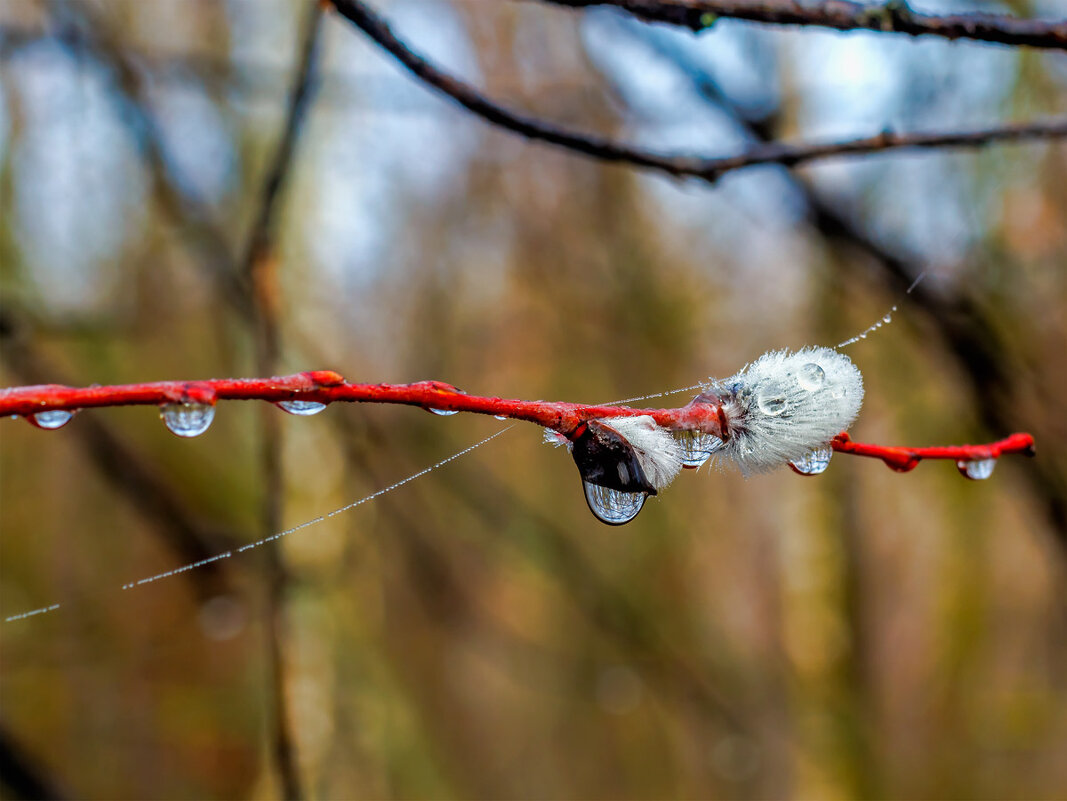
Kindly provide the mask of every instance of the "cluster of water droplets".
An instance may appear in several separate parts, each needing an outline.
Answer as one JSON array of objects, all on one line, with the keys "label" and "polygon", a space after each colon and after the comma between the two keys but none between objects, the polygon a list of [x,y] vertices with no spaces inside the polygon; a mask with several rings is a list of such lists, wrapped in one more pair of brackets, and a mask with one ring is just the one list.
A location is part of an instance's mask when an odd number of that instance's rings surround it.
[{"label": "cluster of water droplets", "polygon": [[[159,407],[160,417],[168,429],[176,435],[185,438],[197,437],[207,431],[214,419],[215,409],[214,404],[190,401],[165,403]],[[77,410],[47,410],[30,414],[26,419],[40,429],[55,430],[63,427],[72,419]],[[275,405],[290,414],[298,416],[311,416],[319,413],[326,408],[326,404],[315,401],[294,399],[292,400],[278,401]],[[456,412],[434,410],[438,414],[450,415]]]},{"label": "cluster of water droplets", "polygon": [[895,304],[880,320],[867,328],[857,335],[840,343],[835,347],[839,348],[844,347],[865,339],[872,333],[892,322],[892,315],[899,309]]},{"label": "cluster of water droplets", "polygon": [[[588,508],[597,519],[609,525],[622,525],[635,519],[642,509],[648,497],[646,492],[626,492],[594,484],[583,479],[583,489]],[[696,468],[705,463],[715,451],[722,447],[722,440],[713,435],[692,431],[677,431],[674,435],[681,447],[683,467]],[[695,384],[664,392],[628,398],[612,402],[618,404],[646,400],[704,388],[702,384]],[[567,440],[552,429],[546,429],[546,442],[556,445],[567,444]]]}]

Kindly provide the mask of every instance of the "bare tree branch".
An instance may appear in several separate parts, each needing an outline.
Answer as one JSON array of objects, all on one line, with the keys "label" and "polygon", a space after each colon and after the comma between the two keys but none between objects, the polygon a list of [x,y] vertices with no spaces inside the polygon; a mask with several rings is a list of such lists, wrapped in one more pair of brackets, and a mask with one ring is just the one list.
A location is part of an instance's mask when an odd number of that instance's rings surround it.
[{"label": "bare tree branch", "polygon": [[763,164],[793,166],[818,159],[902,149],[985,145],[995,142],[1062,137],[1067,136],[1067,116],[977,130],[900,134],[886,131],[870,137],[837,142],[792,144],[777,142],[758,144],[735,156],[713,157],[661,154],[595,135],[569,131],[542,120],[513,111],[495,102],[470,85],[446,73],[415,52],[395,36],[386,22],[360,0],[331,0],[336,9],[422,81],[489,122],[531,139],[542,141],[605,161],[626,163],[667,173],[676,177],[694,177],[713,182],[726,172]]},{"label": "bare tree branch", "polygon": [[[7,789],[13,798],[32,799],[43,801],[50,799],[59,800],[70,796],[54,776],[49,775],[26,751],[22,743],[18,742],[4,724],[0,721],[0,787]],[[4,797],[8,797],[8,793],[3,793]]]},{"label": "bare tree branch", "polygon": [[244,276],[234,269],[236,259],[208,205],[188,184],[175,176],[174,160],[166,148],[163,126],[148,99],[148,87],[139,65],[123,45],[109,31],[90,4],[52,1],[48,5],[51,19],[58,29],[55,37],[70,47],[91,55],[98,65],[113,76],[117,91],[107,94],[116,104],[119,117],[124,120],[135,137],[150,176],[154,193],[166,213],[185,226],[186,239],[198,265],[209,275],[223,297],[243,316],[248,318],[252,312]]},{"label": "bare tree branch", "polygon": [[[276,370],[280,345],[277,288],[277,262],[274,256],[277,209],[283,186],[290,172],[298,138],[312,98],[317,68],[323,6],[316,0],[306,0],[307,14],[281,136],[271,161],[260,193],[258,209],[238,271],[250,295],[251,323],[254,330],[257,369],[270,374]],[[283,796],[288,801],[298,801],[305,797],[286,703],[285,622],[285,596],[290,578],[279,549],[269,549],[267,558],[269,577],[267,595],[269,622],[265,629],[273,711],[270,727],[270,750],[278,772]],[[281,509],[284,486],[281,434],[275,414],[263,413],[260,418],[261,454],[264,487],[261,504],[261,532],[265,537],[280,529]]]},{"label": "bare tree branch", "polygon": [[864,30],[899,33],[913,36],[932,35],[952,40],[965,39],[1016,46],[1067,50],[1067,20],[1044,21],[978,13],[937,16],[913,11],[904,0],[891,0],[874,6],[847,0],[825,0],[819,4],[797,0],[540,0],[555,5],[581,9],[596,6],[609,6],[622,9],[643,20],[682,26],[698,32],[709,27],[719,18],[733,18],[769,24],[825,27],[840,30]]}]

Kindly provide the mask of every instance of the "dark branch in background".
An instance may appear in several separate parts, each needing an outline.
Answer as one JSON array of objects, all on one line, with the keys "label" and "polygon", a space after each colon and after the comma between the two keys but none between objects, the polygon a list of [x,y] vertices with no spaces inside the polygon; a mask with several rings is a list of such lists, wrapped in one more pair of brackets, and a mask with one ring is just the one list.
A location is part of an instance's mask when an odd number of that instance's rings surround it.
[{"label": "dark branch in background", "polygon": [[622,9],[645,21],[666,23],[699,31],[709,28],[720,17],[779,25],[817,26],[844,31],[859,30],[906,34],[911,36],[930,35],[951,39],[966,39],[1016,46],[1067,50],[1067,20],[1044,21],[978,13],[937,16],[913,11],[904,0],[892,0],[876,5],[840,0],[825,0],[816,3],[797,0],[539,0],[547,3],[577,9],[606,6]]},{"label": "dark branch in background", "polygon": [[115,91],[107,94],[116,101],[119,118],[124,120],[135,137],[152,179],[153,191],[166,212],[185,226],[184,234],[196,255],[197,261],[217,285],[223,297],[244,316],[250,316],[249,294],[240,274],[233,270],[234,257],[206,202],[197,196],[189,185],[181,186],[175,179],[174,163],[164,146],[163,127],[150,105],[145,79],[138,64],[108,31],[106,26],[93,12],[93,6],[84,3],[52,1],[48,5],[52,19],[57,25],[56,38],[74,50],[88,53],[115,81]]},{"label": "dark branch in background", "polygon": [[[298,137],[309,109],[315,83],[323,8],[317,0],[306,0],[307,15],[281,137],[269,166],[259,198],[259,204],[238,273],[248,293],[254,332],[257,370],[270,374],[276,373],[280,346],[278,280],[275,247],[277,211],[282,189],[290,171]],[[283,797],[289,801],[298,801],[304,797],[286,699],[286,670],[284,657],[285,627],[285,596],[290,580],[279,549],[267,549],[267,658],[271,674],[272,711],[270,749],[278,771]],[[281,529],[281,508],[284,486],[280,433],[277,416],[265,410],[260,418],[263,476],[263,490],[261,506],[261,536],[267,536]]]},{"label": "dark branch in background", "polygon": [[4,724],[0,722],[0,788],[6,788],[12,794],[2,793],[3,797],[19,798],[29,801],[57,801],[69,796],[56,783],[53,777],[46,774],[15,740]]},{"label": "dark branch in background", "polygon": [[273,250],[275,219],[280,192],[289,172],[298,136],[306,116],[317,80],[317,54],[320,38],[322,6],[312,1],[297,63],[297,70],[290,93],[283,132],[272,160],[260,196],[260,202],[241,265],[241,272],[250,278],[258,261]]},{"label": "dark branch in background", "polygon": [[911,148],[978,146],[1000,141],[1013,141],[1067,136],[1067,117],[994,127],[981,130],[899,134],[886,131],[874,136],[838,142],[794,144],[771,142],[755,145],[739,155],[719,157],[662,154],[617,142],[601,136],[568,131],[539,119],[512,111],[495,102],[470,85],[446,73],[415,52],[395,36],[386,22],[360,0],[332,0],[334,7],[423,82],[451,98],[489,123],[505,128],[530,139],[539,140],[605,161],[620,162],[665,172],[676,177],[694,177],[713,182],[728,171],[764,164],[791,166],[819,159]]}]

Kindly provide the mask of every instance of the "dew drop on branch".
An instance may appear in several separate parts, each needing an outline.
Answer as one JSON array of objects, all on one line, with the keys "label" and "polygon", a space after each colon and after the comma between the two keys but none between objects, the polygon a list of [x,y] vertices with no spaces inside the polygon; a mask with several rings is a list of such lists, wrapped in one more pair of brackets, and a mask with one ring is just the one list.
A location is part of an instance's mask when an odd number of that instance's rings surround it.
[{"label": "dew drop on branch", "polygon": [[326,408],[326,404],[314,401],[302,400],[287,400],[276,402],[278,407],[291,414],[299,416],[309,416],[314,415],[322,411]]},{"label": "dew drop on branch", "polygon": [[795,471],[803,475],[808,476],[817,475],[822,473],[827,469],[832,457],[833,450],[828,444],[813,450],[801,458],[792,462],[791,465]]},{"label": "dew drop on branch", "polygon": [[971,480],[984,480],[989,478],[992,474],[996,464],[996,458],[987,458],[989,459],[969,460],[961,460],[957,461],[957,468],[962,475]]},{"label": "dew drop on branch", "polygon": [[675,436],[682,450],[682,466],[688,468],[697,468],[704,464],[711,456],[723,446],[723,441],[715,435],[696,431],[683,430],[676,432]]},{"label": "dew drop on branch", "polygon": [[185,402],[166,404],[160,407],[160,417],[171,432],[178,436],[185,437],[195,437],[205,432],[212,423],[215,412],[214,406],[206,404]]},{"label": "dew drop on branch", "polygon": [[29,416],[28,419],[32,424],[39,428],[47,430],[53,430],[61,428],[72,419],[74,412],[66,410],[49,410],[35,413]]},{"label": "dew drop on branch", "polygon": [[459,410],[448,410],[436,408],[431,407],[427,410],[436,415],[443,416],[451,416],[457,414]]},{"label": "dew drop on branch", "polygon": [[587,482],[583,482],[585,495],[588,507],[597,519],[609,525],[621,525],[631,521],[639,514],[647,497],[647,492],[627,493]]},{"label": "dew drop on branch", "polygon": [[821,388],[825,381],[825,371],[821,366],[812,362],[802,366],[797,376],[797,383],[804,389],[813,392]]},{"label": "dew drop on branch", "polygon": [[786,410],[787,401],[784,393],[781,388],[775,385],[768,386],[760,388],[757,395],[757,404],[761,412],[769,416],[777,416]]}]

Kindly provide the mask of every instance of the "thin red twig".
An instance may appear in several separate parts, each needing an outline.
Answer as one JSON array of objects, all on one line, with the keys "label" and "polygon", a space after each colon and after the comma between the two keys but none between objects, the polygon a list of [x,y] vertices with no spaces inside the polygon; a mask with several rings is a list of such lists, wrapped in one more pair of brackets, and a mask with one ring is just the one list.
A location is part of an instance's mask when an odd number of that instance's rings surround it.
[{"label": "thin red twig", "polygon": [[444,382],[425,381],[408,384],[366,384],[348,383],[334,371],[311,371],[287,376],[262,379],[215,379],[195,381],[172,381],[80,388],[52,385],[20,387],[0,391],[0,416],[29,415],[51,410],[73,411],[85,408],[133,405],[161,405],[178,403],[213,404],[218,400],[312,401],[326,404],[339,401],[409,405],[440,412],[471,412],[530,422],[570,435],[584,422],[592,419],[625,416],[651,415],[659,425],[672,429],[696,430],[718,435],[721,431],[718,406],[708,403],[670,409],[637,409],[625,406],[591,405],[562,402],[533,401],[469,395]]},{"label": "thin red twig", "polygon": [[[363,384],[346,382],[340,374],[332,371],[311,371],[283,377],[160,382],[79,388],[51,384],[0,389],[0,416],[29,415],[49,411],[132,405],[202,404],[212,405],[221,400],[259,400],[276,403],[296,400],[322,403],[355,402],[410,405],[437,412],[470,412],[530,422],[573,437],[588,420],[624,416],[650,415],[662,427],[722,435],[722,408],[713,400],[673,408],[643,409],[614,405],[592,405],[564,402],[532,401],[466,394],[449,384],[435,380],[406,384]],[[1034,439],[1030,434],[1018,433],[989,444],[911,448],[854,442],[846,433],[839,434],[830,444],[836,452],[878,458],[895,470],[906,472],[925,459],[968,461],[991,459],[1010,453],[1034,454]]]},{"label": "thin red twig", "polygon": [[907,472],[913,469],[924,459],[945,459],[965,462],[991,459],[995,459],[1002,455],[1016,453],[1033,456],[1035,451],[1034,438],[1029,433],[1016,433],[996,442],[977,445],[916,447],[885,446],[853,441],[847,433],[842,432],[830,443],[834,451],[881,459],[890,468],[899,472]]}]

